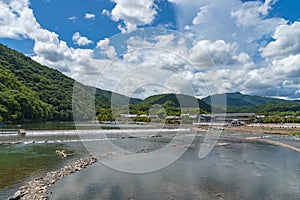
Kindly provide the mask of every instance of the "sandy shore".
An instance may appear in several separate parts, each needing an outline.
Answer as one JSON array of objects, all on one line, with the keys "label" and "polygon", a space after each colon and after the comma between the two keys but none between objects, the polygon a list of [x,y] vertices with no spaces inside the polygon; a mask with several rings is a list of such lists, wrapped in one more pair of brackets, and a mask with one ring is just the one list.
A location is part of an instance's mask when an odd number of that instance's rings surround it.
[{"label": "sandy shore", "polygon": [[235,127],[232,126],[224,127],[223,126],[224,130],[228,130],[246,132],[257,132],[269,134],[292,134],[296,132],[300,132],[300,124],[279,124],[281,125],[275,124],[261,124],[259,125],[250,125]]},{"label": "sandy shore", "polygon": [[[220,129],[230,131],[250,132],[264,133],[269,134],[295,134],[295,132],[299,132],[300,134],[300,124],[257,124],[253,125],[235,126],[212,126],[212,128]],[[199,131],[207,130],[209,128],[208,124],[204,125],[201,125],[195,128],[194,129],[194,130]]]}]

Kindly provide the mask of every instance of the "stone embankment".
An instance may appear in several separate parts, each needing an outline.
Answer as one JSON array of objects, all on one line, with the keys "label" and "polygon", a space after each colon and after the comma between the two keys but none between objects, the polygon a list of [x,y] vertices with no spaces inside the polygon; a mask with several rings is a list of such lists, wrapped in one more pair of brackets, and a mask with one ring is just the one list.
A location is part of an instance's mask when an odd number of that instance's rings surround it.
[{"label": "stone embankment", "polygon": [[44,200],[48,199],[47,188],[52,185],[57,181],[69,175],[77,172],[82,170],[84,168],[96,162],[97,162],[97,158],[93,156],[94,157],[83,158],[70,165],[53,172],[48,172],[45,176],[29,182],[25,185],[20,187],[18,191],[12,196],[7,199],[9,200],[13,200],[17,199],[26,200]]}]

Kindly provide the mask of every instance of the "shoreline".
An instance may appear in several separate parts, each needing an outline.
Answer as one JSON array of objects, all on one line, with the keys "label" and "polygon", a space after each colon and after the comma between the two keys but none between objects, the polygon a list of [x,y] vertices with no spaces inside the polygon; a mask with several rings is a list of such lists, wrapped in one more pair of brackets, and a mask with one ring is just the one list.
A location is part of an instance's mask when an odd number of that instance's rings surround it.
[{"label": "shoreline", "polygon": [[[288,135],[298,135],[300,139],[300,135],[296,134],[292,134],[295,132],[300,132],[300,128],[299,128],[293,124],[289,126],[269,124],[265,124],[261,126],[251,126],[251,125],[236,127],[224,127],[224,130],[229,131],[251,132],[256,132],[266,134]],[[263,138],[250,138],[244,140],[248,141],[264,143],[265,143],[292,150],[298,153],[300,153],[300,148],[282,142],[270,140]],[[290,128],[293,127],[295,128]]]},{"label": "shoreline", "polygon": [[70,175],[78,172],[90,165],[91,165],[98,161],[98,159],[94,156],[93,156],[86,158],[82,158],[70,165],[68,165],[56,171],[50,172],[49,172],[44,176],[28,182],[27,184],[22,186],[17,190],[13,196],[9,197],[8,196],[8,200],[14,200],[18,199],[25,200],[37,199],[42,200],[47,200],[48,198],[47,188],[54,184],[59,180]]},{"label": "shoreline", "polygon": [[300,153],[300,148],[294,146],[281,142],[265,139],[259,138],[258,138],[253,138],[249,139],[246,139],[247,141],[251,141],[256,142],[265,143],[280,147],[281,147],[292,150],[298,153]]},{"label": "shoreline", "polygon": [[297,126],[283,126],[285,125],[280,126],[271,124],[263,124],[265,125],[257,126],[253,126],[249,125],[236,127],[233,126],[223,127],[224,130],[232,131],[251,132],[258,132],[266,134],[277,134],[290,135],[294,135],[294,132],[300,132],[300,128]]},{"label": "shoreline", "polygon": [[[208,130],[209,128],[221,130],[232,131],[236,131],[253,133],[254,132],[268,134],[273,134],[292,135],[300,135],[300,124],[260,124],[254,125],[234,126],[214,125],[204,124],[206,125],[199,125],[195,127],[193,127],[194,130],[199,131]],[[294,133],[298,132],[297,133],[297,134]]]}]

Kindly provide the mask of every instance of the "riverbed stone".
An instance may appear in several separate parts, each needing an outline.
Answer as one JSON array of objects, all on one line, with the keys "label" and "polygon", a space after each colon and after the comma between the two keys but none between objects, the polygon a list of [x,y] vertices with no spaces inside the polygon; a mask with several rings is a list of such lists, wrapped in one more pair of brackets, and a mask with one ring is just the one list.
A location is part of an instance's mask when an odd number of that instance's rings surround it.
[{"label": "riverbed stone", "polygon": [[57,181],[73,173],[75,173],[92,164],[96,162],[97,162],[97,158],[94,156],[86,158],[82,159],[81,159],[72,164],[53,172],[49,172],[43,177],[38,178],[33,181],[29,181],[26,185],[20,187],[18,191],[12,196],[7,199],[9,200],[14,200],[18,199],[25,200],[46,200],[48,199],[47,188],[53,184]]}]

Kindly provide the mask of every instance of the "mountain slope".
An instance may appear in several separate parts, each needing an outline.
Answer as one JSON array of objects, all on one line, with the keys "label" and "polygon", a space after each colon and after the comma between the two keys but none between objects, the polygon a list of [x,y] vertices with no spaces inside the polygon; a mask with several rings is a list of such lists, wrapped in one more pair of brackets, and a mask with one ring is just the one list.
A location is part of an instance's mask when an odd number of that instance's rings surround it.
[{"label": "mountain slope", "polygon": [[148,109],[152,106],[156,104],[157,104],[161,105],[166,108],[172,108],[170,107],[177,108],[199,108],[205,111],[210,111],[210,106],[204,102],[194,97],[186,95],[180,94],[160,94],[158,95],[150,96],[138,104],[136,106],[137,109],[143,110]]},{"label": "mountain slope", "polygon": [[32,122],[46,121],[52,118],[53,107],[50,105],[45,103],[39,99],[38,95],[20,82],[16,78],[13,73],[8,70],[4,69],[0,65],[0,121],[11,122],[21,122],[26,120],[30,120]]},{"label": "mountain slope", "polygon": [[[72,99],[74,80],[64,75],[60,72],[42,65],[34,61],[30,58],[1,44],[0,45],[0,69],[4,72],[10,74],[10,79],[20,85],[19,87],[26,88],[26,93],[31,94],[37,102],[39,102],[51,110],[51,115],[47,118],[41,118],[41,121],[51,120],[60,121],[68,121],[73,119],[72,112]],[[96,109],[103,107],[110,107],[111,101],[110,99],[113,92],[97,89],[95,97],[96,99]],[[126,104],[130,101],[134,103],[140,102],[140,99],[131,99],[123,95],[118,94],[114,94],[117,100],[117,104],[121,106]],[[0,91],[0,95],[4,96],[4,93],[10,92],[11,88],[7,87],[8,82],[1,81],[4,91]],[[0,102],[1,108],[4,104]],[[90,89],[94,89],[91,86]],[[27,119],[31,121],[31,118]]]},{"label": "mountain slope", "polygon": [[[254,106],[263,105],[267,103],[275,103],[288,102],[285,100],[279,99],[266,97],[256,96],[247,95],[236,92],[237,93],[232,93],[218,94],[212,95],[212,97],[214,100],[214,106],[222,106],[223,104],[224,103],[220,100],[226,96],[227,106],[238,106],[249,107]],[[202,99],[202,100],[208,104],[211,104],[211,97],[206,97]]]},{"label": "mountain slope", "polygon": [[248,107],[242,107],[232,106],[227,108],[227,111],[230,112],[247,112],[251,113],[251,112],[263,114],[269,114],[283,112],[294,112],[294,114],[299,115],[300,113],[300,102],[286,101],[288,102],[281,102],[277,103],[271,102],[261,105]]}]

